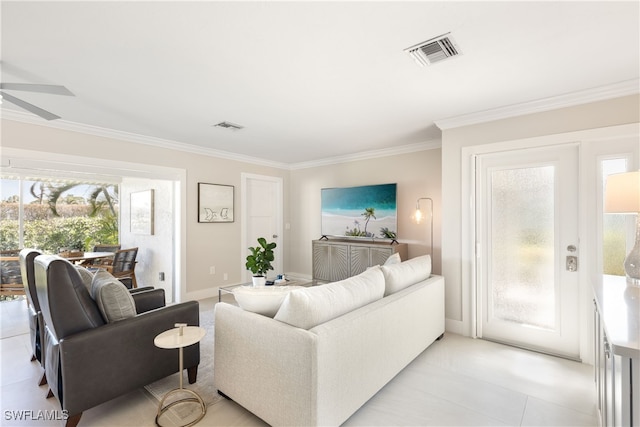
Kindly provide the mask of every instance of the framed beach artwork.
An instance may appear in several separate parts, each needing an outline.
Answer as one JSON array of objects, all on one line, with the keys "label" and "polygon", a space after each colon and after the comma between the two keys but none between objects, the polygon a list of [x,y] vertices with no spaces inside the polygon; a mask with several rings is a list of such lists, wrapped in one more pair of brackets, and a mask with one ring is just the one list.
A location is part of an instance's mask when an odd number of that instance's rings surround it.
[{"label": "framed beach artwork", "polygon": [[132,192],[130,196],[130,231],[135,234],[150,235],[154,235],[154,189],[136,192]]},{"label": "framed beach artwork", "polygon": [[203,183],[198,183],[198,223],[219,223],[234,222],[234,186],[226,185]]}]

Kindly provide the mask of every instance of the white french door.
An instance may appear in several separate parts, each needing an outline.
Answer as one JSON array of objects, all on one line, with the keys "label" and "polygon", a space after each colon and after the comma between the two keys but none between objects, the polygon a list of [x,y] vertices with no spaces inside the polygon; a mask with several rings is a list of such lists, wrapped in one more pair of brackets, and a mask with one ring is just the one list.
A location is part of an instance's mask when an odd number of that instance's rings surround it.
[{"label": "white french door", "polygon": [[476,218],[477,252],[476,272],[477,294],[477,336],[484,338],[571,358],[579,358],[579,347],[578,232],[578,145],[558,146],[484,154],[477,157],[476,172]]}]

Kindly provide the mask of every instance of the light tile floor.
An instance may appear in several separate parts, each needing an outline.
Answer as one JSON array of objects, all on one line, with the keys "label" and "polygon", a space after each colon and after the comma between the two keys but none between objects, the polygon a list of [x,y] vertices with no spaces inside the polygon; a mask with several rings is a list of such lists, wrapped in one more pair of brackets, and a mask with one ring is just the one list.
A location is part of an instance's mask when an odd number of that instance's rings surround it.
[{"label": "light tile floor", "polygon": [[[475,340],[447,333],[443,340],[433,344],[350,418],[345,422],[346,426],[597,426],[593,372],[591,366],[481,340]],[[0,426],[59,426],[61,421],[31,420],[14,421],[9,411],[31,410],[35,416],[40,411],[60,410],[55,398],[46,400],[47,386],[36,386],[42,371],[36,362],[30,362],[30,350],[25,301],[0,303],[0,410]],[[143,388],[86,411],[79,426],[153,426],[157,402]],[[233,402],[223,400],[209,408],[199,426],[264,426],[263,422]],[[218,298],[201,301],[201,310],[211,310]],[[167,417],[164,422],[169,425],[173,421]]]}]

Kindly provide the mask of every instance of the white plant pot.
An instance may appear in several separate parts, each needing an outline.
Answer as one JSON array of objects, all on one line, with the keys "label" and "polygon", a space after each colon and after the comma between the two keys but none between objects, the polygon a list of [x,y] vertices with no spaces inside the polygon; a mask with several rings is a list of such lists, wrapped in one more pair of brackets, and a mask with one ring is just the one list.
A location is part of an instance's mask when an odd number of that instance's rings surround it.
[{"label": "white plant pot", "polygon": [[254,276],[253,275],[252,280],[253,287],[262,287],[266,285],[266,276]]}]

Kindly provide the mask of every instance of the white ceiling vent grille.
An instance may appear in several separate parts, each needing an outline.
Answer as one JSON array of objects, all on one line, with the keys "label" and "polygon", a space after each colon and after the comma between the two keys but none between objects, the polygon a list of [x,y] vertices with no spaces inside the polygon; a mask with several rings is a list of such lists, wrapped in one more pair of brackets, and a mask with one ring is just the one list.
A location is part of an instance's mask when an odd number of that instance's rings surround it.
[{"label": "white ceiling vent grille", "polygon": [[430,65],[442,61],[461,54],[461,53],[456,44],[450,35],[447,33],[426,41],[406,49],[405,50],[420,66]]},{"label": "white ceiling vent grille", "polygon": [[224,121],[214,125],[214,127],[217,127],[234,131],[244,129],[242,128],[244,127],[230,122]]}]

